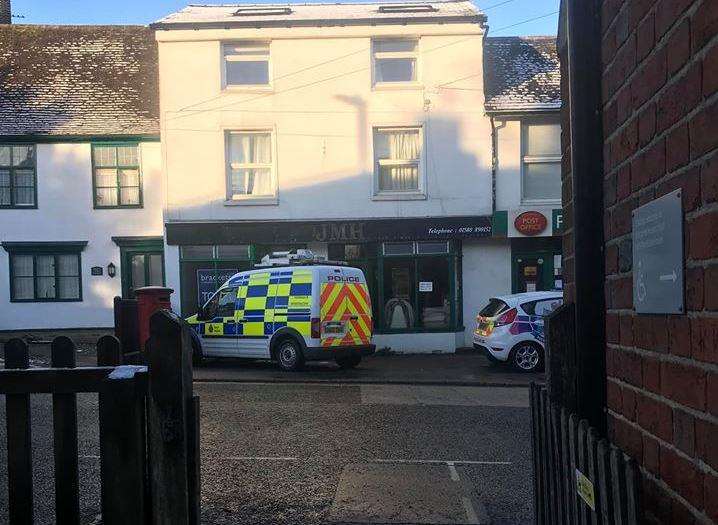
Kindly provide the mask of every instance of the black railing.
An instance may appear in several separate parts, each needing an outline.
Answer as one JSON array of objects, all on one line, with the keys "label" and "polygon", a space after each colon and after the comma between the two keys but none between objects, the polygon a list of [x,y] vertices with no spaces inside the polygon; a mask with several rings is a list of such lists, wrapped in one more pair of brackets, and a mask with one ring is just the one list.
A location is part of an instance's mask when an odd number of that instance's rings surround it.
[{"label": "black railing", "polygon": [[623,525],[639,523],[638,487],[639,483],[637,464],[619,449],[603,438],[587,422],[549,400],[546,388],[534,383],[531,387],[532,441],[534,464],[534,487],[536,524],[541,525],[608,524]]}]

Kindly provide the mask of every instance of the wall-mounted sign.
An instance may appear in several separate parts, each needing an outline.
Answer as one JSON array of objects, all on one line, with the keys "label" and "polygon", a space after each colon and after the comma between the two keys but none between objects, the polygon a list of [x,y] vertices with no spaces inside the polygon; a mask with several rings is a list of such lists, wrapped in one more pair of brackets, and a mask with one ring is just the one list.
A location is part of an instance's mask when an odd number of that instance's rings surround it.
[{"label": "wall-mounted sign", "polygon": [[431,281],[420,281],[419,284],[419,292],[432,292],[433,290],[433,282]]},{"label": "wall-mounted sign", "polygon": [[632,216],[633,294],[634,307],[637,313],[684,313],[684,285],[683,218],[681,190],[676,190],[635,209]]},{"label": "wall-mounted sign", "polygon": [[217,289],[239,271],[238,269],[199,269],[197,272],[197,283],[198,305],[203,306],[211,297]]},{"label": "wall-mounted sign", "polygon": [[548,221],[545,215],[537,211],[525,211],[517,216],[514,221],[514,228],[520,233],[527,236],[533,236],[540,235],[548,227]]},{"label": "wall-mounted sign", "polygon": [[102,276],[104,271],[103,267],[99,266],[93,266],[95,267],[91,267],[91,275],[94,276]]},{"label": "wall-mounted sign", "polygon": [[488,237],[492,235],[492,216],[458,216],[457,217],[407,218],[319,221],[286,221],[194,223],[167,223],[167,241],[169,245],[201,244],[247,244],[251,243],[268,244],[284,244],[314,242],[342,242],[351,243],[397,241],[467,239]]},{"label": "wall-mounted sign", "polygon": [[552,212],[552,224],[553,234],[556,235],[563,233],[563,209],[553,209]]}]

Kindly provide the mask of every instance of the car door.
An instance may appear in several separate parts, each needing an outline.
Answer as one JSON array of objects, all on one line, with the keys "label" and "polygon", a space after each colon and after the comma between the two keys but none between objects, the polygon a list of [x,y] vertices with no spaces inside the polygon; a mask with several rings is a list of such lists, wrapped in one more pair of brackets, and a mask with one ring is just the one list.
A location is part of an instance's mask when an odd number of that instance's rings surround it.
[{"label": "car door", "polygon": [[220,289],[205,306],[201,312],[203,348],[205,355],[232,356],[237,354],[238,346],[238,333],[235,313],[238,287],[232,286]]}]

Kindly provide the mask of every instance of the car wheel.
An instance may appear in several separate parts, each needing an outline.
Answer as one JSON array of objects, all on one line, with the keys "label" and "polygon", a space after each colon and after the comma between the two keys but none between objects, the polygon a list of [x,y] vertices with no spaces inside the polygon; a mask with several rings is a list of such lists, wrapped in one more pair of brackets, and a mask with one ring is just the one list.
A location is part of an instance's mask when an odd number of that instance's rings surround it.
[{"label": "car wheel", "polygon": [[285,339],[280,342],[276,351],[276,358],[281,369],[287,371],[295,371],[301,369],[304,363],[304,358],[302,350],[298,342],[293,339]]},{"label": "car wheel", "polygon": [[543,369],[543,349],[538,345],[529,341],[519,343],[512,349],[511,358],[512,365],[518,370],[522,372],[536,372]]},{"label": "car wheel", "polygon": [[354,368],[359,365],[362,359],[363,358],[359,355],[340,357],[336,359],[337,364],[343,369],[350,369]]}]

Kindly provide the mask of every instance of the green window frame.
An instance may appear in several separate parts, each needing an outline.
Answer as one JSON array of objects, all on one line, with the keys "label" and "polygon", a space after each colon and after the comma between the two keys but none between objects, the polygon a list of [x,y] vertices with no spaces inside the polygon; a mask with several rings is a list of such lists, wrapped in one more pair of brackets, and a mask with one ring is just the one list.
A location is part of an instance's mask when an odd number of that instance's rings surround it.
[{"label": "green window frame", "polygon": [[95,209],[143,208],[143,191],[142,171],[140,167],[140,148],[138,142],[118,142],[114,143],[92,143],[93,202]]},{"label": "green window frame", "polygon": [[37,209],[37,175],[36,146],[32,144],[0,144],[0,209]]},{"label": "green window frame", "polygon": [[87,242],[53,243],[2,243],[9,255],[10,302],[79,302],[83,301],[82,282],[82,266],[81,253]]},{"label": "green window frame", "polygon": [[[330,244],[328,249],[330,260],[344,260],[353,266],[361,268],[365,273],[368,281],[372,303],[375,329],[374,334],[425,333],[442,333],[463,331],[463,295],[461,275],[461,244],[457,241],[407,241],[401,242],[370,243],[361,245],[343,244]],[[385,275],[385,262],[400,259],[411,261],[413,280],[408,284],[419,294],[419,268],[420,262],[431,258],[446,260],[448,268],[449,302],[449,318],[446,326],[438,327],[428,327],[416,326],[421,313],[418,299],[412,302],[412,311],[415,321],[415,326],[403,328],[388,328],[385,313],[386,300],[385,293],[385,279],[391,279],[390,275]],[[358,258],[342,257],[342,251],[346,254],[345,246],[364,246],[361,250],[357,249]],[[445,246],[442,252],[438,250],[439,245]],[[396,247],[397,251],[391,249]]]}]

